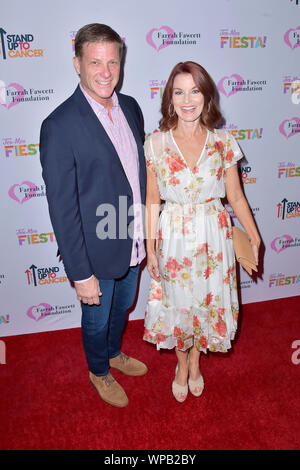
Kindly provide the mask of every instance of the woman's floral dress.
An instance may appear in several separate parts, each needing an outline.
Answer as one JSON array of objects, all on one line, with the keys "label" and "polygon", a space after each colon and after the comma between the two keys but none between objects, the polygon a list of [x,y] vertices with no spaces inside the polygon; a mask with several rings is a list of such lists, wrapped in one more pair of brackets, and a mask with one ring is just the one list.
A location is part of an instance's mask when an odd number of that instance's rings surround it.
[{"label": "woman's floral dress", "polygon": [[155,173],[161,197],[165,203],[159,218],[156,240],[156,252],[158,260],[161,282],[151,279],[145,319],[144,340],[156,344],[158,348],[177,348],[184,351],[195,344],[199,351],[217,351],[226,352],[230,347],[236,331],[239,307],[237,293],[235,262],[230,217],[220,200],[225,194],[225,180],[226,169],[235,164],[243,156],[237,143],[229,132],[222,130],[207,131],[206,141],[195,167],[191,170],[188,166],[173,136],[172,131],[150,134],[145,143],[146,166]]}]

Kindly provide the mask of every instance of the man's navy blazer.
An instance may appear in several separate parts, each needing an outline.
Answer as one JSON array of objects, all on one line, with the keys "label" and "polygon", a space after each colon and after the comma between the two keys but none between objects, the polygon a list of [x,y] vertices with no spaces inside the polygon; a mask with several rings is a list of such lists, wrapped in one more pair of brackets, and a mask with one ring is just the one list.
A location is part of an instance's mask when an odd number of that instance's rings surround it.
[{"label": "man's navy blazer", "polygon": [[[133,240],[128,236],[124,236],[124,226],[119,226],[119,199],[122,195],[121,215],[122,225],[130,226],[133,222],[132,213],[129,209],[133,202],[132,190],[114,146],[82,92],[78,86],[73,95],[52,112],[42,123],[40,139],[40,155],[51,221],[67,275],[70,280],[79,280],[88,278],[93,274],[99,279],[115,279],[123,276],[129,268]],[[144,135],[142,114],[137,103],[132,97],[117,93],[119,103],[131,129],[137,145],[139,160],[139,175],[142,203],[145,204],[146,186],[146,168],[143,149]],[[102,216],[96,214],[98,206],[108,204],[114,207],[116,212],[116,237],[102,239],[97,236],[96,229],[99,221],[109,214],[103,211]],[[124,201],[127,201],[127,214],[124,208]]]}]

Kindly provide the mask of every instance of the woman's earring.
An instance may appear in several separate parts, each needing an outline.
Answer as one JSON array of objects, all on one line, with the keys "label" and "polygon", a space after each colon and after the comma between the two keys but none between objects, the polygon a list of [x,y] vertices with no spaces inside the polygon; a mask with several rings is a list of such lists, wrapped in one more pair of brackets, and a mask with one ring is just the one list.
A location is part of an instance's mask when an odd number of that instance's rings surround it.
[{"label": "woman's earring", "polygon": [[[175,111],[174,107],[172,103],[169,104],[168,113],[170,118],[171,118],[175,115]],[[171,112],[171,105],[173,109],[172,115]]]}]

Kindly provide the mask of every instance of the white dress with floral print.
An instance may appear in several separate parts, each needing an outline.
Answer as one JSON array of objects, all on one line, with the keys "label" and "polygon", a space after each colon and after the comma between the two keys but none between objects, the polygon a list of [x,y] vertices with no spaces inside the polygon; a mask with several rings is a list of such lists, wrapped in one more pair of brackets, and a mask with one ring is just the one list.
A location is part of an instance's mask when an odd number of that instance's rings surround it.
[{"label": "white dress with floral print", "polygon": [[199,351],[217,351],[226,352],[230,347],[236,331],[239,307],[237,293],[235,263],[230,216],[219,199],[225,197],[225,170],[235,164],[243,156],[238,145],[229,132],[222,130],[213,131],[207,131],[205,145],[193,170],[189,168],[173,136],[172,131],[150,134],[145,143],[145,152],[147,167],[155,172],[161,197],[165,202],[159,218],[157,233],[156,249],[161,281],[151,280],[149,296],[146,309],[144,339],[162,348],[186,350],[195,344]]}]

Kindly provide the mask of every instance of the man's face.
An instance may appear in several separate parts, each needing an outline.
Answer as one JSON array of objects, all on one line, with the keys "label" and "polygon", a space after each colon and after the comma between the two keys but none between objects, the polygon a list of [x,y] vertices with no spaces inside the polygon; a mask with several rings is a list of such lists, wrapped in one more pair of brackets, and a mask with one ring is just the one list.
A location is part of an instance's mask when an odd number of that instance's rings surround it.
[{"label": "man's face", "polygon": [[92,42],[83,44],[82,53],[82,57],[74,57],[73,62],[76,71],[80,76],[81,85],[87,93],[99,103],[106,107],[111,106],[111,97],[116,86],[119,80],[120,70],[120,60],[118,43],[112,42]]}]

